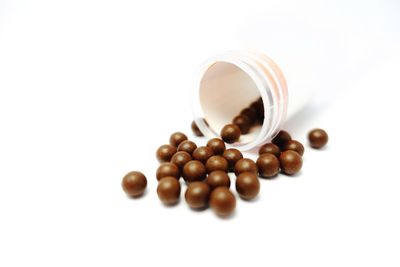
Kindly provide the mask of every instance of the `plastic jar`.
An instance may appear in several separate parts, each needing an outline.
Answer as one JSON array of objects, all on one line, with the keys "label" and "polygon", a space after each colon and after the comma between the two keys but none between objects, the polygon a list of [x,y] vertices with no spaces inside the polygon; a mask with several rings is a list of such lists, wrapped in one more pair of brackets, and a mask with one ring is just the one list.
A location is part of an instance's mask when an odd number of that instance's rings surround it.
[{"label": "plastic jar", "polygon": [[[261,97],[264,105],[265,115],[262,125],[254,128],[247,134],[241,136],[239,141],[231,145],[237,148],[246,151],[257,147],[273,138],[280,130],[287,117],[292,115],[304,105],[309,97],[309,93],[302,91],[294,91],[289,94],[284,74],[273,60],[259,52],[249,51],[235,51],[222,54],[209,59],[201,66],[195,80],[192,94],[194,118],[201,132],[208,138],[218,137],[223,126],[232,122],[232,119],[251,103]],[[294,101],[289,103],[289,98]]]}]

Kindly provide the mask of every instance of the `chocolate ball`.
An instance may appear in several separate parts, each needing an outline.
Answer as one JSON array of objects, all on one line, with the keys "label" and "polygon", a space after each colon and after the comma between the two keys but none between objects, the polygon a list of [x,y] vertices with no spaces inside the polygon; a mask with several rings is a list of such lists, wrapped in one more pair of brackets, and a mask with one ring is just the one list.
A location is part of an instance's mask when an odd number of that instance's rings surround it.
[{"label": "chocolate ball", "polygon": [[146,188],[147,184],[147,180],[143,173],[137,171],[133,171],[128,173],[123,177],[122,182],[122,187],[126,194],[132,197],[137,197],[141,196],[144,192]]},{"label": "chocolate ball", "polygon": [[259,174],[261,177],[268,178],[272,177],[278,174],[280,166],[280,163],[278,159],[275,155],[269,153],[265,153],[261,155],[260,156],[256,162],[258,169]]},{"label": "chocolate ball", "polygon": [[178,132],[174,132],[170,137],[169,141],[172,146],[177,147],[178,147],[180,143],[188,139],[186,135],[184,133]]},{"label": "chocolate ball", "polygon": [[226,172],[228,172],[228,164],[227,160],[223,157],[218,155],[216,155],[209,158],[206,163],[206,167],[207,173],[210,173],[214,171],[219,170]]},{"label": "chocolate ball", "polygon": [[251,172],[243,172],[238,175],[235,183],[236,189],[241,198],[246,200],[250,200],[256,197],[258,194],[260,190],[260,183],[258,178],[257,175]]},{"label": "chocolate ball", "polygon": [[276,145],[280,148],[283,147],[283,146],[286,142],[291,140],[291,137],[289,133],[285,131],[281,130],[272,140],[272,143]]},{"label": "chocolate ball", "polygon": [[240,113],[240,115],[245,115],[248,119],[250,124],[253,124],[257,119],[257,111],[254,109],[250,107],[248,108],[243,109]]},{"label": "chocolate ball", "polygon": [[287,151],[282,152],[279,158],[280,164],[281,169],[283,173],[290,175],[292,175],[300,171],[300,170],[302,166],[302,159],[300,155],[296,152],[291,150],[287,150]]},{"label": "chocolate ball", "polygon": [[222,186],[229,188],[231,183],[229,176],[226,172],[218,170],[210,173],[207,177],[204,182],[206,182],[210,187],[212,189]]},{"label": "chocolate ball", "polygon": [[176,203],[179,201],[180,193],[181,189],[179,181],[174,177],[163,177],[159,182],[157,188],[157,194],[160,200],[166,205],[171,205]]},{"label": "chocolate ball", "polygon": [[295,140],[290,140],[284,144],[282,148],[282,150],[291,150],[296,151],[299,155],[303,156],[304,152],[304,146],[299,142]]},{"label": "chocolate ball", "polygon": [[192,154],[197,147],[197,146],[194,142],[187,140],[184,141],[179,144],[177,151],[184,151],[192,155]]},{"label": "chocolate ball", "polygon": [[156,156],[159,162],[166,162],[170,161],[172,157],[177,151],[178,150],[174,147],[168,144],[167,144],[159,147],[156,152]]},{"label": "chocolate ball", "polygon": [[189,184],[185,193],[185,199],[189,206],[194,209],[201,209],[207,207],[211,191],[209,185],[204,182],[194,182]]},{"label": "chocolate ball", "polygon": [[261,123],[264,119],[264,107],[261,97],[260,99],[254,102],[250,105],[250,108],[253,108],[257,113],[257,118]]},{"label": "chocolate ball", "polygon": [[218,138],[212,138],[214,139],[210,139],[207,143],[207,147],[211,148],[213,151],[214,155],[222,155],[226,148],[224,141]]},{"label": "chocolate ball", "polygon": [[234,171],[236,175],[238,175],[243,172],[252,172],[256,174],[257,174],[258,171],[256,163],[252,160],[248,158],[244,158],[237,161],[234,167]]},{"label": "chocolate ball", "polygon": [[158,168],[156,172],[157,181],[158,180],[162,179],[161,178],[169,176],[174,177],[177,179],[181,178],[180,177],[180,173],[179,169],[175,164],[167,162],[168,163],[162,163]]},{"label": "chocolate ball", "polygon": [[311,147],[316,148],[321,148],[327,144],[328,140],[328,135],[324,130],[320,129],[313,129],[313,130],[309,132],[308,137]]},{"label": "chocolate ball", "polygon": [[210,157],[214,155],[214,153],[212,149],[208,147],[204,146],[196,148],[192,155],[193,157],[193,159],[201,161],[204,165]]},{"label": "chocolate ball", "polygon": [[236,205],[236,201],[235,197],[231,191],[226,187],[218,187],[211,192],[210,199],[210,206],[215,213],[220,216],[226,217],[233,213],[235,209]]},{"label": "chocolate ball", "polygon": [[265,153],[269,153],[275,155],[277,157],[279,157],[280,153],[281,153],[280,148],[276,145],[272,143],[268,143],[266,144],[265,144],[259,148],[259,155],[261,155]]},{"label": "chocolate ball", "polygon": [[246,134],[249,132],[251,125],[250,119],[245,115],[238,115],[233,119],[232,123],[238,126],[240,130],[241,134]]},{"label": "chocolate ball", "polygon": [[228,161],[228,167],[229,171],[233,171],[235,165],[237,161],[243,158],[243,157],[242,153],[238,150],[234,148],[230,148],[230,149],[225,150],[222,156]]},{"label": "chocolate ball", "polygon": [[221,131],[221,137],[225,142],[230,144],[235,142],[239,140],[240,136],[240,129],[237,125],[233,124],[228,124],[224,126]]},{"label": "chocolate ball", "polygon": [[206,177],[206,167],[200,161],[194,160],[192,160],[187,163],[184,166],[182,171],[182,175],[185,181],[189,183],[189,182],[200,181],[204,180]]},{"label": "chocolate ball", "polygon": [[171,159],[171,163],[175,164],[181,171],[183,167],[183,166],[192,159],[191,155],[188,153],[184,151],[180,151],[176,153],[175,153]]},{"label": "chocolate ball", "polygon": [[191,124],[191,128],[194,134],[195,135],[200,137],[204,135],[203,134],[198,127],[195,121],[194,120]]}]

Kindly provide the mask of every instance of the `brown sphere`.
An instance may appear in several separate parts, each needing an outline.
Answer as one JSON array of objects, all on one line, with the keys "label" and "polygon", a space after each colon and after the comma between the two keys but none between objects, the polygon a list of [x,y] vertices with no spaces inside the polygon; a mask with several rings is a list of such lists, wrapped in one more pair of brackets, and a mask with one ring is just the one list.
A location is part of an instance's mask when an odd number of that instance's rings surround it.
[{"label": "brown sphere", "polygon": [[259,148],[259,155],[266,154],[264,153],[269,153],[275,155],[277,157],[279,157],[280,153],[281,153],[280,148],[276,145],[272,143],[268,143],[266,144],[265,144]]},{"label": "brown sphere", "polygon": [[186,135],[184,133],[180,132],[174,132],[170,137],[169,141],[172,146],[177,147],[178,147],[180,143],[188,139]]},{"label": "brown sphere", "polygon": [[222,186],[229,188],[231,183],[229,176],[226,172],[218,170],[210,173],[207,177],[204,182],[206,182],[210,187],[212,189]]},{"label": "brown sphere", "polygon": [[201,161],[204,165],[210,157],[214,155],[214,153],[212,149],[208,147],[204,146],[196,148],[192,155],[193,157],[193,159]]},{"label": "brown sphere", "polygon": [[137,171],[133,171],[128,173],[123,177],[122,182],[122,187],[126,194],[132,197],[137,197],[141,196],[144,192],[146,188],[147,184],[147,180],[143,173]]},{"label": "brown sphere", "polygon": [[313,129],[313,130],[309,132],[308,137],[311,147],[316,148],[321,148],[327,144],[329,137],[328,139],[328,135],[324,130],[320,129]]},{"label": "brown sphere", "polygon": [[197,146],[194,142],[187,140],[184,141],[179,144],[177,151],[184,151],[192,155],[192,154],[197,147]]},{"label": "brown sphere", "polygon": [[185,199],[189,206],[194,209],[201,209],[207,207],[211,191],[210,187],[204,182],[198,182],[198,181],[189,184],[185,193]]},{"label": "brown sphere", "polygon": [[206,163],[206,167],[207,173],[210,173],[214,171],[219,170],[223,171],[228,172],[228,164],[227,160],[223,157],[218,155],[216,155],[209,158]]},{"label": "brown sphere", "polygon": [[211,148],[213,151],[214,155],[222,155],[226,148],[224,141],[218,138],[212,138],[214,139],[210,139],[207,143],[207,147]]},{"label": "brown sphere", "polygon": [[156,172],[156,176],[158,181],[162,178],[169,176],[174,177],[177,179],[181,178],[180,177],[180,171],[178,167],[174,164],[169,162],[165,162],[167,163],[162,163],[158,168]]},{"label": "brown sphere", "polygon": [[285,131],[281,130],[272,140],[272,143],[276,145],[280,148],[282,148],[284,144],[292,139],[289,133]]},{"label": "brown sphere", "polygon": [[206,177],[206,167],[200,161],[194,160],[192,160],[187,163],[184,166],[182,171],[182,175],[185,181],[189,183],[189,182],[200,181],[204,180]]},{"label": "brown sphere", "polygon": [[244,172],[240,174],[239,174],[236,180],[235,186],[237,191],[241,198],[246,200],[250,200],[256,197],[258,194],[260,190],[260,183],[258,178],[257,175],[251,172]]},{"label": "brown sphere", "polygon": [[258,120],[262,122],[264,118],[264,107],[261,97],[260,99],[254,102],[250,105],[250,108],[252,108],[257,111],[257,116]]},{"label": "brown sphere", "polygon": [[203,134],[198,127],[195,121],[194,120],[191,124],[191,128],[194,134],[195,135],[200,137],[204,135]]},{"label": "brown sphere", "polygon": [[177,151],[177,150],[175,147],[168,144],[164,144],[166,145],[162,145],[157,149],[156,154],[156,156],[159,162],[166,162],[170,161],[172,157]]},{"label": "brown sphere", "polygon": [[226,124],[222,129],[220,134],[222,139],[227,143],[231,144],[239,140],[240,136],[240,129],[237,125],[233,124]]},{"label": "brown sphere", "polygon": [[238,126],[240,130],[241,134],[246,134],[249,132],[251,125],[252,127],[250,119],[245,115],[238,115],[233,119],[232,123]]},{"label": "brown sphere", "polygon": [[234,148],[230,148],[230,149],[225,150],[222,156],[228,161],[228,167],[229,171],[233,171],[235,165],[237,161],[243,158],[243,157],[242,153],[238,150]]},{"label": "brown sphere", "polygon": [[299,142],[295,140],[290,140],[283,145],[282,149],[283,151],[287,150],[291,150],[296,151],[299,155],[303,156],[304,152],[304,146]]},{"label": "brown sphere", "polygon": [[235,209],[236,205],[236,199],[232,192],[226,187],[219,187],[215,189],[211,192],[210,199],[210,206],[215,213],[220,216],[226,217],[233,213]]},{"label": "brown sphere", "polygon": [[248,158],[243,158],[236,162],[234,169],[235,174],[238,175],[243,172],[252,172],[256,174],[257,174],[258,171],[256,163],[252,160]]},{"label": "brown sphere", "polygon": [[283,173],[290,175],[292,175],[300,171],[300,170],[302,166],[302,159],[300,155],[296,152],[291,150],[287,150],[287,151],[282,152],[279,158],[280,164],[281,169]]},{"label": "brown sphere", "polygon": [[184,151],[180,151],[176,153],[175,153],[171,159],[171,163],[175,164],[180,170],[182,169],[185,164],[191,160],[192,160],[192,158],[190,154]]},{"label": "brown sphere", "polygon": [[261,177],[268,178],[272,177],[278,174],[280,167],[280,163],[278,159],[275,155],[269,153],[265,153],[261,155],[260,156],[256,162],[258,169],[259,174]]},{"label": "brown sphere", "polygon": [[167,205],[171,205],[177,203],[179,200],[181,188],[179,181],[176,178],[172,177],[163,177],[159,182],[157,188],[157,194],[159,198],[163,203]]},{"label": "brown sphere", "polygon": [[258,116],[257,115],[257,111],[254,109],[250,107],[243,109],[240,113],[240,115],[245,115],[248,119],[250,124],[252,124],[256,121]]}]

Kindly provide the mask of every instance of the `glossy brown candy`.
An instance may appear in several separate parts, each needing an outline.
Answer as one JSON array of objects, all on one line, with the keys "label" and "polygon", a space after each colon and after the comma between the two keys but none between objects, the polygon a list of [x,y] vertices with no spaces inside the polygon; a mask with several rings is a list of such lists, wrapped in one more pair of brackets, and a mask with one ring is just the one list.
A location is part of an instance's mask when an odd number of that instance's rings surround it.
[{"label": "glossy brown candy", "polygon": [[226,172],[218,170],[210,173],[205,180],[205,181],[210,187],[212,189],[222,186],[229,188],[231,183],[229,176]]},{"label": "glossy brown candy", "polygon": [[175,147],[168,144],[164,144],[166,145],[162,145],[157,149],[156,154],[156,156],[159,162],[166,162],[170,161],[172,157],[177,151],[177,150]]},{"label": "glossy brown candy", "polygon": [[206,163],[206,167],[207,173],[210,173],[214,171],[219,170],[226,172],[228,172],[228,164],[227,160],[223,157],[219,155],[214,155],[208,159]]},{"label": "glossy brown candy", "polygon": [[137,197],[141,196],[144,192],[146,188],[147,184],[147,180],[143,173],[137,171],[133,171],[128,173],[123,177],[122,182],[122,187],[126,194],[132,197]]},{"label": "glossy brown candy", "polygon": [[197,125],[195,121],[194,120],[191,124],[191,128],[194,134],[195,135],[200,137],[203,136],[202,132],[200,130]]},{"label": "glossy brown candy", "polygon": [[193,142],[189,140],[182,141],[179,145],[177,150],[180,151],[184,151],[192,155],[192,154],[197,147],[197,145]]},{"label": "glossy brown candy", "polygon": [[248,158],[243,158],[236,162],[234,169],[235,174],[238,175],[243,172],[252,172],[256,174],[257,174],[258,171],[256,163],[252,160]]},{"label": "glossy brown candy", "polygon": [[207,183],[203,182],[198,182],[198,181],[189,184],[185,193],[185,199],[187,203],[191,208],[196,209],[202,209],[207,207],[211,191],[211,190]]},{"label": "glossy brown candy", "polygon": [[239,174],[236,180],[235,186],[237,191],[241,198],[246,200],[250,200],[256,197],[258,194],[260,190],[260,183],[258,178],[257,175],[252,172],[244,172]]},{"label": "glossy brown candy", "polygon": [[193,157],[193,159],[201,161],[204,165],[210,157],[214,155],[214,153],[212,149],[208,147],[204,146],[203,146],[196,148],[192,155]]},{"label": "glossy brown candy", "polygon": [[174,132],[170,137],[169,141],[172,146],[177,147],[178,147],[180,143],[186,140],[188,140],[187,136],[184,133],[180,132]]},{"label": "glossy brown candy", "polygon": [[284,144],[292,139],[289,133],[285,131],[281,130],[273,139],[272,142],[280,148],[282,148]]},{"label": "glossy brown candy", "polygon": [[171,163],[175,164],[180,170],[182,169],[185,164],[191,160],[192,160],[192,158],[190,154],[184,151],[180,151],[176,153],[175,153],[171,159]]},{"label": "glossy brown candy", "polygon": [[226,148],[224,141],[218,138],[212,138],[214,139],[210,139],[207,143],[207,147],[211,148],[213,151],[214,155],[222,155]]},{"label": "glossy brown candy", "polygon": [[240,115],[244,115],[249,119],[249,123],[252,124],[257,120],[257,111],[254,109],[250,107],[243,109],[240,113]]},{"label": "glossy brown candy", "polygon": [[171,176],[169,177],[174,177],[177,179],[181,178],[180,177],[180,173],[179,169],[175,164],[168,162],[164,163],[162,163],[158,168],[156,172],[156,176],[157,180],[159,180],[164,177]]},{"label": "glossy brown candy", "polygon": [[240,136],[240,129],[237,125],[233,124],[227,124],[222,128],[221,133],[220,132],[221,137],[224,141],[225,142],[230,144],[235,142],[239,140]]},{"label": "glossy brown candy", "polygon": [[212,209],[217,215],[225,217],[231,215],[235,209],[236,205],[236,199],[232,192],[226,187],[218,187],[213,190],[210,196],[210,206]]},{"label": "glossy brown candy", "polygon": [[272,143],[268,143],[263,145],[259,148],[259,155],[261,155],[265,153],[269,153],[275,155],[277,157],[279,157],[280,153],[281,153],[280,148],[276,145]]},{"label": "glossy brown candy", "polygon": [[322,129],[313,129],[313,130],[309,132],[308,137],[310,144],[311,147],[316,148],[321,148],[327,144],[329,137],[328,139],[328,134]]},{"label": "glossy brown candy", "polygon": [[241,134],[247,134],[249,131],[251,126],[251,122],[249,118],[245,115],[238,115],[233,119],[232,123],[238,126],[240,130]]},{"label": "glossy brown candy", "polygon": [[228,161],[228,167],[229,171],[233,171],[235,165],[237,161],[243,158],[243,157],[242,153],[238,150],[234,148],[230,148],[230,149],[225,150],[222,156]]},{"label": "glossy brown candy", "polygon": [[287,151],[282,152],[279,158],[280,164],[281,169],[283,173],[290,175],[292,175],[300,171],[302,166],[302,157],[296,152],[291,150],[287,150]]},{"label": "glossy brown candy", "polygon": [[278,174],[280,167],[280,163],[277,157],[274,155],[270,153],[265,153],[261,155],[260,156],[256,162],[258,169],[259,174],[261,177],[268,178],[275,176]]},{"label": "glossy brown candy", "polygon": [[178,202],[179,201],[180,193],[181,189],[179,181],[176,178],[172,177],[163,177],[159,182],[157,188],[157,194],[160,200],[166,205],[172,205]]},{"label": "glossy brown candy", "polygon": [[304,152],[304,146],[299,142],[295,140],[290,140],[284,144],[282,148],[283,151],[287,150],[291,150],[296,151],[299,155],[303,156]]},{"label": "glossy brown candy", "polygon": [[207,172],[206,171],[206,167],[200,161],[194,160],[192,160],[187,163],[184,166],[182,171],[182,175],[185,181],[189,183],[191,182],[204,180],[206,177]]}]

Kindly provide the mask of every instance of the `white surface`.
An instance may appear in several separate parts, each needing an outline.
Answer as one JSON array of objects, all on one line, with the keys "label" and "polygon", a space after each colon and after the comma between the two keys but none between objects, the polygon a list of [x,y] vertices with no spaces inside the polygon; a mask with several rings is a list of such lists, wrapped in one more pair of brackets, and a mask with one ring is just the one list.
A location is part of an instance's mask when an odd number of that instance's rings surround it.
[{"label": "white surface", "polygon": [[[172,1],[148,1],[144,4],[131,1],[0,1],[0,266],[220,266],[399,266],[400,241],[398,151],[398,101],[400,57],[399,50],[399,4],[394,1],[354,1],[345,5],[336,2],[331,6],[319,1],[271,1],[263,6],[259,2],[203,1],[195,3]],[[215,52],[242,47],[247,41],[236,41],[235,32],[251,24],[254,13],[261,14],[264,9],[278,16],[295,11],[310,19],[321,10],[332,10],[331,19],[341,24],[349,23],[348,40],[343,46],[351,48],[358,29],[363,32],[371,31],[370,38],[359,50],[371,48],[376,60],[364,59],[364,68],[350,70],[349,78],[334,90],[320,94],[325,98],[311,105],[285,126],[301,141],[305,141],[306,132],[313,127],[324,127],[330,135],[330,143],[322,152],[306,148],[302,173],[295,177],[282,176],[271,181],[263,180],[260,197],[251,203],[238,200],[236,214],[228,220],[219,219],[209,210],[202,212],[192,212],[183,201],[176,207],[166,208],[161,205],[155,193],[156,186],[155,171],[157,164],[154,155],[156,148],[167,141],[170,133],[179,129],[189,134],[191,115],[186,93],[196,66]],[[137,201],[126,198],[120,187],[121,177],[130,170],[140,170],[146,174],[149,180],[147,194]],[[327,85],[336,82],[335,67],[327,65]],[[200,145],[206,141],[189,136]],[[294,21],[289,20],[282,27],[289,28]]]}]

